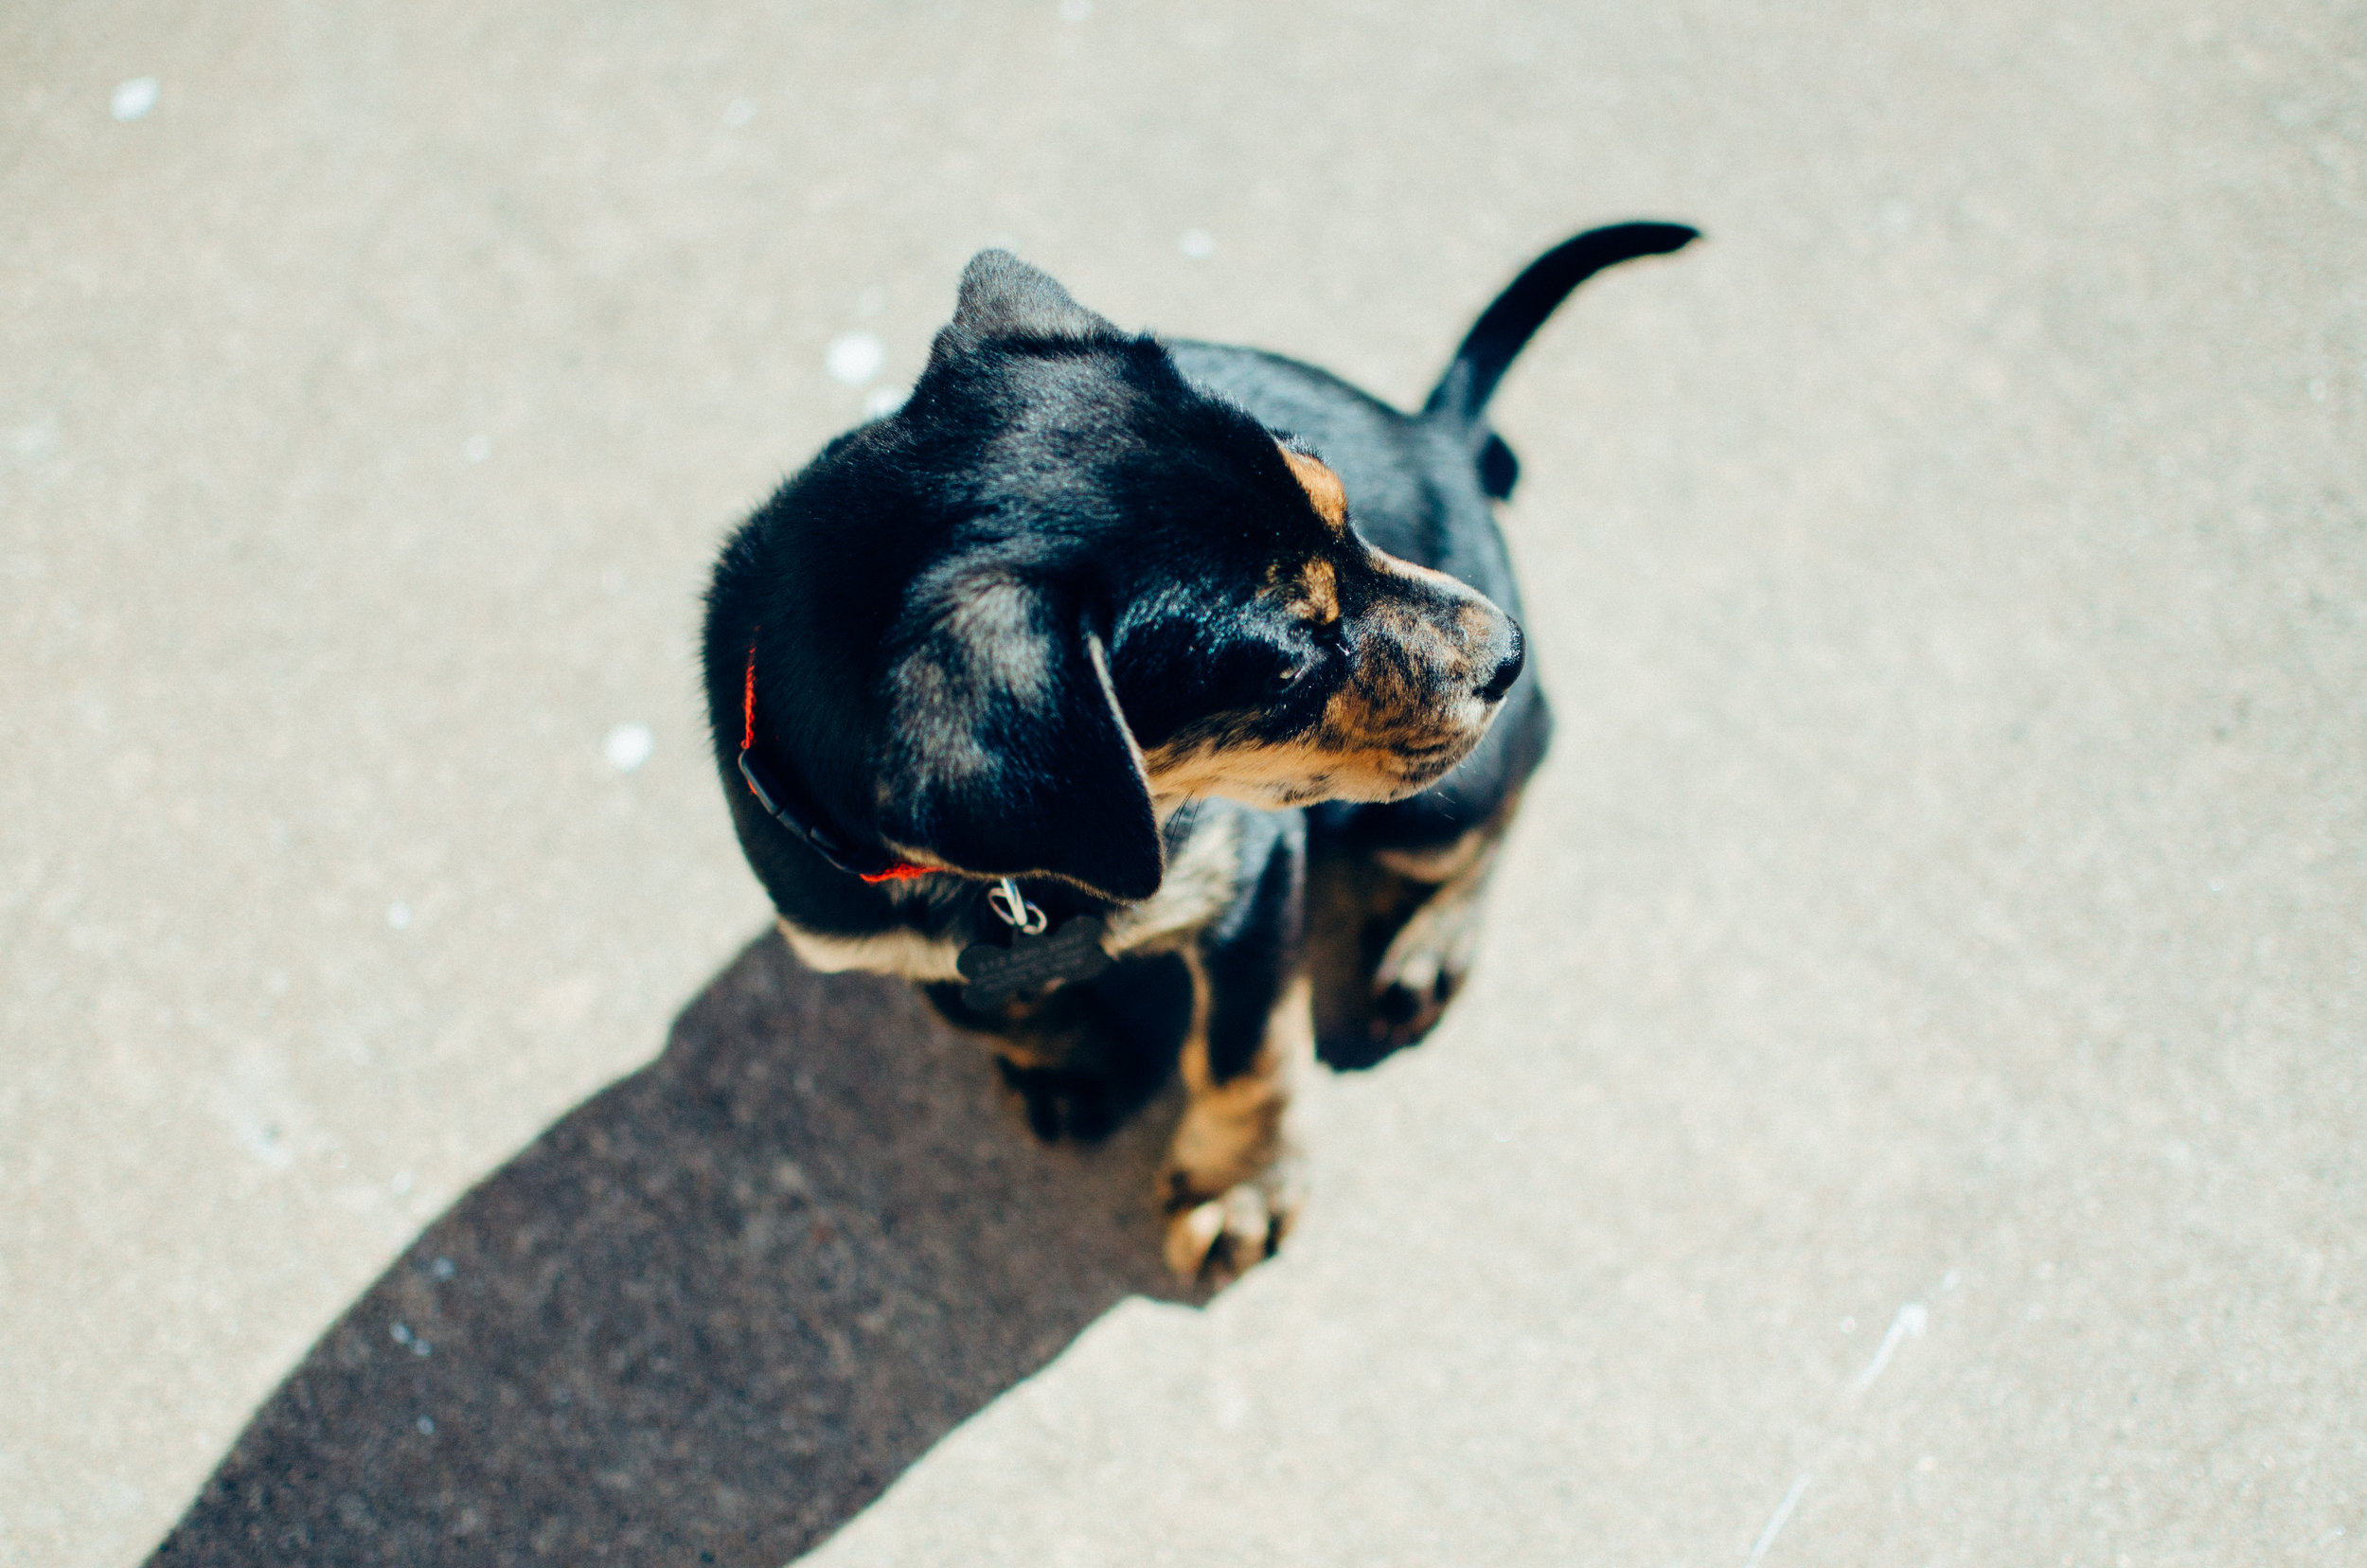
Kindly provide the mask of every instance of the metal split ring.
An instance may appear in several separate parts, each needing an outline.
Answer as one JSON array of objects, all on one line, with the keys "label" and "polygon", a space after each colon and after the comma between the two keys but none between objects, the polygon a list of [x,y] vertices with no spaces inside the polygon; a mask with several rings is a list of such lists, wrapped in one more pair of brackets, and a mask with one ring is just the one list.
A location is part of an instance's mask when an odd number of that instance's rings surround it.
[{"label": "metal split ring", "polygon": [[1032,936],[1042,934],[1048,924],[1048,918],[1041,909],[1028,901],[1012,878],[1004,877],[997,887],[988,893],[988,901],[997,916],[1020,934]]}]

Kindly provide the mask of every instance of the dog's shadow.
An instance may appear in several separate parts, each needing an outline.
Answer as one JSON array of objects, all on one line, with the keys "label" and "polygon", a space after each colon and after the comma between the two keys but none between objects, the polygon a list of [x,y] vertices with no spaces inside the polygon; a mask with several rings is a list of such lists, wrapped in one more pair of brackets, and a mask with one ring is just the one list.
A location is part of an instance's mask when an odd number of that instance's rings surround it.
[{"label": "dog's shadow", "polygon": [[1041,1147],[1023,1131],[980,1045],[945,1025],[901,981],[805,971],[771,935],[753,943],[679,1016],[663,1057],[566,1116],[439,1219],[326,1335],[256,1416],[152,1560],[166,1563],[625,1561],[780,1565],[823,1540],[952,1428],[1049,1360],[1126,1294],[1179,1294],[1159,1262],[1159,1222],[1149,1197],[1173,1094],[1098,1148]]}]

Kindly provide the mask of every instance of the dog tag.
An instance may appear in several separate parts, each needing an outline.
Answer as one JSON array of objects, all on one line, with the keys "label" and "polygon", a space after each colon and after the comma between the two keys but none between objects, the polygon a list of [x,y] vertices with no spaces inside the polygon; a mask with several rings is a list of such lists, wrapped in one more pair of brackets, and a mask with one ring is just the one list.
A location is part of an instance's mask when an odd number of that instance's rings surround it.
[{"label": "dog tag", "polygon": [[961,996],[966,1006],[979,1011],[991,1011],[1012,997],[1059,983],[1092,978],[1115,961],[1100,943],[1106,923],[1096,916],[1078,916],[1039,937],[1016,935],[1008,949],[983,943],[968,946],[957,958],[957,969],[967,983]]}]

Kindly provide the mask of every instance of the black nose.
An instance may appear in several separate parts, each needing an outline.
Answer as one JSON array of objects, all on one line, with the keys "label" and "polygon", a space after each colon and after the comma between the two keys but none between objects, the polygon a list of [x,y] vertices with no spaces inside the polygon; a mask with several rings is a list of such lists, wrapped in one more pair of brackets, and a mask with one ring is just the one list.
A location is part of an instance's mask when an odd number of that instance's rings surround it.
[{"label": "black nose", "polygon": [[1524,639],[1517,622],[1510,624],[1511,647],[1477,694],[1481,701],[1491,704],[1498,702],[1506,694],[1521,673],[1525,659]]}]

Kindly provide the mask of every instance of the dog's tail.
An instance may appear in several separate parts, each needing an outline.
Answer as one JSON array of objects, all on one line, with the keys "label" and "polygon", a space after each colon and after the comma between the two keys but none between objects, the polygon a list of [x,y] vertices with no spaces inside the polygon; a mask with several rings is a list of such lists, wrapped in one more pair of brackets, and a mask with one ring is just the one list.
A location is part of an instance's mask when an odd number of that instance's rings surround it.
[{"label": "dog's tail", "polygon": [[1532,262],[1482,313],[1425,404],[1424,414],[1475,425],[1507,367],[1536,331],[1575,288],[1597,272],[1631,258],[1674,252],[1699,237],[1699,230],[1681,224],[1639,221],[1590,230],[1560,243]]}]

